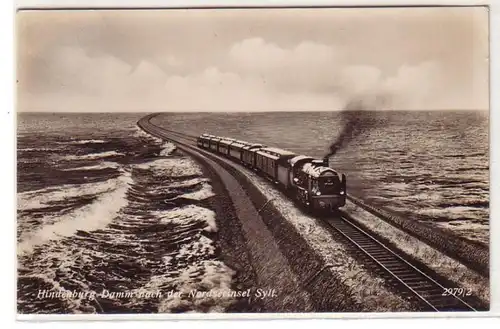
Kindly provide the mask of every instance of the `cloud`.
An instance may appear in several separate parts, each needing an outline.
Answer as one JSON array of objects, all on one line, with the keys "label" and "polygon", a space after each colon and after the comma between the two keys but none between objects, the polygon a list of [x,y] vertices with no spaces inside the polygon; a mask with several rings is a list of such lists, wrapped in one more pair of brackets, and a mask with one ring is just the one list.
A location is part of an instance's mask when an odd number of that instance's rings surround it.
[{"label": "cloud", "polygon": [[312,94],[307,92],[293,93],[285,91],[279,91],[268,87],[265,81],[254,76],[244,76],[230,72],[223,72],[212,66],[201,73],[187,76],[174,76],[169,78],[166,84],[166,92],[168,96],[175,104],[179,104],[178,110],[238,111],[262,111],[285,110],[321,110],[326,107],[339,106],[338,100],[333,96]]},{"label": "cloud", "polygon": [[105,53],[89,55],[82,47],[60,47],[48,58],[46,71],[47,79],[44,84],[51,86],[51,92],[38,94],[23,94],[20,102],[23,109],[43,108],[52,111],[66,111],[70,109],[77,111],[248,111],[299,110],[341,110],[354,99],[361,100],[370,108],[397,109],[428,109],[445,104],[443,98],[454,93],[448,89],[454,84],[448,80],[440,62],[432,61],[401,65],[391,75],[374,65],[350,63],[349,53],[342,49],[311,41],[305,41],[286,47],[258,38],[248,38],[229,45],[223,61],[195,72],[180,70],[186,63],[170,54],[157,55],[149,59],[143,59],[133,65],[117,57]]},{"label": "cloud", "polygon": [[330,46],[308,41],[302,42],[291,48],[284,48],[260,38],[250,38],[237,43],[232,46],[229,51],[229,58],[242,68],[253,71],[263,71],[287,69],[291,67],[301,69],[304,65],[315,66],[334,63],[335,55],[335,50]]},{"label": "cloud", "polygon": [[269,83],[269,87],[288,92],[317,92],[325,89],[332,85],[333,81],[329,73],[337,66],[340,58],[333,47],[326,45],[309,41],[305,41],[289,48],[282,47],[260,38],[250,38],[232,45],[228,53],[230,68],[250,76],[257,76]]},{"label": "cloud", "polygon": [[215,11],[28,11],[18,13],[18,83],[20,110],[28,110],[42,107],[48,110],[88,109],[96,110],[195,109],[209,110],[214,109],[248,110],[259,109],[287,110],[308,106],[317,109],[329,110],[342,108],[352,98],[391,98],[390,107],[403,109],[466,108],[488,108],[487,12],[484,8],[424,9],[311,10],[269,11],[265,10]]},{"label": "cloud", "polygon": [[384,81],[380,88],[384,92],[391,95],[393,106],[400,108],[421,110],[426,108],[430,105],[435,108],[439,108],[439,103],[445,95],[446,82],[441,68],[437,63],[429,61],[414,66],[406,65],[402,65],[398,70],[395,76],[390,77]]},{"label": "cloud", "polygon": [[355,64],[350,63],[350,54],[344,50],[326,45],[313,42],[302,42],[295,46],[286,48],[267,42],[261,38],[252,38],[240,42],[232,46],[229,52],[229,56],[234,68],[250,76],[260,76],[271,84],[270,88],[286,93],[293,93],[301,91],[305,91],[320,98],[326,95],[334,95],[343,106],[349,103],[352,98],[381,99],[386,101],[382,104],[372,104],[376,107],[387,106],[399,109],[428,108],[431,101],[436,101],[441,98],[442,88],[445,83],[444,75],[439,64],[433,60],[412,65],[402,64],[393,75],[385,73],[379,68],[373,65]]},{"label": "cloud", "polygon": [[[50,79],[45,82],[51,84],[53,91],[49,93],[36,94],[24,93],[20,98],[21,107],[27,110],[72,111],[243,111],[304,110],[338,107],[340,104],[334,95],[319,95],[308,91],[292,92],[286,89],[280,90],[258,75],[241,72],[224,71],[214,66],[209,67],[198,73],[184,74],[174,74],[147,60],[142,60],[137,66],[133,67],[120,59],[109,55],[88,55],[82,48],[61,47],[51,58],[49,63]],[[170,57],[171,62],[176,65],[181,62]]]}]

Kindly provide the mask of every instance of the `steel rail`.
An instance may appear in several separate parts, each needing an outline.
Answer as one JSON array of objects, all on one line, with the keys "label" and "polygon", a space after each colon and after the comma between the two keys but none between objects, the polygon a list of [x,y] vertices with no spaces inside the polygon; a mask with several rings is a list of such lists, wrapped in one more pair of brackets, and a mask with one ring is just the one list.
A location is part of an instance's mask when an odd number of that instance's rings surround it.
[{"label": "steel rail", "polygon": [[[462,309],[473,311],[477,311],[475,308],[458,296],[452,294],[444,296],[442,295],[446,290],[441,284],[393,251],[386,246],[375,237],[357,225],[345,215],[341,215],[342,222],[332,218],[328,219],[327,223],[353,244],[367,256],[376,264],[425,304],[435,311],[440,311],[449,309],[455,307]],[[354,231],[350,233],[348,229],[342,227],[343,222]],[[402,271],[405,275],[396,273],[396,271]],[[426,293],[434,291],[433,293]]]}]

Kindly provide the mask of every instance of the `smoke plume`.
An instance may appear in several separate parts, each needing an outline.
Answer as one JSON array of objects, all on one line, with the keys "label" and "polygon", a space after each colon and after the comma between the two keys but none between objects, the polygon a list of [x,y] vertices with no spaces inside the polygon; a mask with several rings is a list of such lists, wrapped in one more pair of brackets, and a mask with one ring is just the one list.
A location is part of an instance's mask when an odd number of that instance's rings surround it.
[{"label": "smoke plume", "polygon": [[374,97],[363,96],[354,97],[347,103],[345,108],[341,113],[342,128],[334,141],[329,145],[329,152],[324,156],[328,158],[333,156],[340,150],[347,146],[359,136],[363,135],[377,126],[376,112],[371,112],[383,107],[388,106],[389,97],[386,95],[383,96],[379,95]]}]

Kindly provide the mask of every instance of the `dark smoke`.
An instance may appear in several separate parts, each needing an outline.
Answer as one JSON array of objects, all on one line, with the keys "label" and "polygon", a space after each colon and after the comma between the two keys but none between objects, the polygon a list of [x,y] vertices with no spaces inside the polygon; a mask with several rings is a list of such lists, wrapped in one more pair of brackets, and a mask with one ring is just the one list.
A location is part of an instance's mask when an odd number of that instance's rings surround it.
[{"label": "dark smoke", "polygon": [[375,112],[371,111],[378,109],[386,104],[386,98],[378,97],[372,103],[362,99],[355,99],[350,101],[341,113],[342,128],[339,134],[329,147],[329,153],[325,155],[325,158],[329,158],[335,155],[340,150],[346,147],[355,139],[359,136],[363,135],[377,126],[377,121],[375,117]]}]

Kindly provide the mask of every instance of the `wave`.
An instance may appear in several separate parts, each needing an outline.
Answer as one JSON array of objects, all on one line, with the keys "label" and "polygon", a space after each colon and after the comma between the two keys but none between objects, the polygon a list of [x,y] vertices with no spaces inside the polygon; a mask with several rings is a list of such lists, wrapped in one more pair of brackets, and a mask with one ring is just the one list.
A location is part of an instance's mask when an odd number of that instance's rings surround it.
[{"label": "wave", "polygon": [[60,170],[64,171],[74,171],[93,170],[112,169],[116,169],[120,167],[120,165],[114,162],[103,162],[103,163],[96,165],[90,166],[86,166],[74,168],[62,169]]},{"label": "wave", "polygon": [[104,158],[114,156],[124,156],[125,154],[119,152],[113,151],[105,151],[107,152],[94,153],[83,155],[69,155],[62,158],[62,160],[70,161],[81,160],[89,160],[93,159]]},{"label": "wave", "polygon": [[[227,295],[231,290],[234,271],[218,258],[219,247],[215,240],[218,229],[215,211],[206,207],[206,202],[198,202],[214,194],[208,178],[204,177],[202,168],[192,159],[182,156],[172,157],[175,145],[161,141],[157,146],[163,149],[158,157],[131,165],[132,171],[104,182],[56,186],[18,194],[19,210],[34,209],[41,215],[42,226],[28,223],[18,239],[19,273],[18,304],[24,312],[58,312],[89,313],[115,311],[155,310],[159,312],[222,312],[235,302],[237,298]],[[61,301],[60,305],[36,299],[36,291],[43,289],[60,292],[91,291],[102,286],[109,287],[109,282],[114,282],[113,286],[124,287],[134,296],[139,296],[141,292],[162,292],[161,298],[148,300],[143,297],[124,298],[113,296],[106,297],[98,303],[79,297]],[[62,169],[68,176],[79,170],[89,170],[122,167],[109,159],[79,163],[81,167]],[[63,211],[51,211],[56,206],[67,206],[74,200],[80,201],[78,205]],[[166,205],[163,201],[174,196],[191,200]],[[26,211],[22,220],[41,219]],[[180,297],[167,295],[168,291],[185,291]],[[203,294],[195,296],[188,294],[193,290]]]},{"label": "wave", "polygon": [[159,155],[162,156],[168,156],[172,154],[176,149],[176,146],[173,144],[169,142],[167,142],[163,144],[163,148]]},{"label": "wave", "polygon": [[157,144],[165,142],[163,140],[147,133],[141,129],[140,129],[137,125],[134,133],[132,136],[137,138],[141,138],[157,143]]},{"label": "wave", "polygon": [[[203,233],[197,233],[199,229],[211,233],[217,232],[216,218],[215,212],[209,209],[194,205],[189,205],[164,211],[154,211],[149,214],[158,219],[160,223],[172,228],[171,237],[176,237],[178,247],[170,252],[163,255],[160,274],[154,275],[134,291],[175,291],[177,294],[163,294],[158,306],[158,312],[222,312],[236,300],[230,295],[232,280],[235,272],[221,261],[216,258],[216,247],[214,241]],[[131,300],[129,305],[136,305],[141,300]]]},{"label": "wave", "polygon": [[47,152],[58,151],[58,149],[54,148],[21,148],[17,150],[20,152]]},{"label": "wave", "polygon": [[62,142],[57,142],[57,144],[72,144],[76,145],[87,144],[102,144],[108,142],[104,140],[96,140],[92,139],[90,140],[77,140]]},{"label": "wave", "polygon": [[201,176],[203,173],[201,169],[194,160],[192,160],[189,158],[163,158],[148,162],[136,165],[134,168],[146,170],[152,170],[155,175],[159,175],[167,177],[183,177],[192,176],[196,175]]},{"label": "wave", "polygon": [[173,198],[168,199],[164,200],[167,202],[182,198],[186,199],[195,200],[203,200],[211,197],[215,195],[210,184],[204,183],[202,183],[202,188],[198,190],[193,192],[180,195]]},{"label": "wave", "polygon": [[[236,298],[230,295],[231,289],[232,278],[235,272],[223,263],[216,260],[206,260],[192,265],[180,272],[176,279],[168,278],[177,288],[178,294],[173,294],[162,300],[158,308],[158,312],[172,312],[181,309],[197,312],[224,312],[227,307],[234,303]],[[161,282],[165,278],[161,276],[152,279],[151,283]]]},{"label": "wave", "polygon": [[131,175],[125,171],[124,174],[114,181],[115,186],[113,190],[100,196],[91,204],[78,209],[73,212],[58,218],[58,221],[52,224],[45,225],[40,229],[33,233],[29,233],[24,237],[18,245],[18,255],[25,255],[33,252],[34,248],[47,242],[53,240],[57,240],[74,235],[78,231],[93,231],[107,226],[117,215],[120,210],[127,205],[126,193],[132,181]]},{"label": "wave", "polygon": [[464,205],[465,206],[452,206],[445,208],[433,208],[417,209],[416,212],[418,214],[427,216],[432,217],[434,221],[442,221],[465,220],[481,220],[481,216],[483,213],[481,208]]},{"label": "wave", "polygon": [[457,172],[465,172],[469,171],[476,172],[487,170],[489,170],[489,167],[467,167],[463,168],[458,168],[454,170]]},{"label": "wave", "polygon": [[18,210],[31,210],[45,207],[52,203],[60,202],[70,198],[81,197],[109,192],[116,188],[116,179],[110,179],[103,182],[82,184],[80,185],[65,185],[54,187],[50,187],[39,190],[30,191],[18,193],[17,198],[17,204]]},{"label": "wave", "polygon": [[197,177],[195,178],[182,181],[174,182],[169,183],[168,187],[171,188],[189,188],[193,187],[202,183],[208,183],[210,180],[207,178]]},{"label": "wave", "polygon": [[159,219],[162,223],[167,224],[186,225],[194,223],[200,222],[204,224],[204,230],[208,232],[217,232],[218,228],[217,227],[215,218],[215,214],[212,210],[198,206],[194,205],[188,205],[188,206],[177,208],[167,211],[160,211],[152,212],[151,215]]},{"label": "wave", "polygon": [[478,208],[489,208],[489,202],[488,200],[480,199],[471,199],[469,200],[465,200],[461,202],[451,201],[447,201],[441,202],[438,206],[443,208],[446,209],[456,207]]},{"label": "wave", "polygon": [[488,154],[484,152],[472,152],[470,153],[451,154],[446,154],[442,155],[442,157],[447,158],[465,158],[474,157],[485,156]]}]

